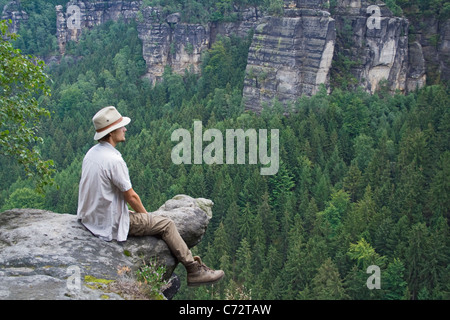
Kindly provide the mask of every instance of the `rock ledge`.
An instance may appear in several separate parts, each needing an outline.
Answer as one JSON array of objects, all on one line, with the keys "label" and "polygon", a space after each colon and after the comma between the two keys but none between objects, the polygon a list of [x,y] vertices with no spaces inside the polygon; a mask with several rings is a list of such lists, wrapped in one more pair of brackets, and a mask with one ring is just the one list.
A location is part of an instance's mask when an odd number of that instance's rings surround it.
[{"label": "rock ledge", "polygon": [[[0,213],[0,299],[113,299],[123,299],[119,295],[96,290],[84,283],[85,278],[116,280],[118,276],[117,270],[127,267],[134,271],[144,261],[156,258],[158,262],[165,265],[167,270],[167,277],[171,276],[178,263],[163,240],[153,236],[139,237],[129,237],[126,242],[120,243],[115,241],[107,242],[94,236],[72,215],[34,209],[16,209]],[[205,232],[212,214],[211,209],[213,204],[211,200],[199,198],[195,199],[185,195],[178,195],[168,201],[152,214],[170,217],[175,223],[181,235],[189,247],[193,247],[200,242]]]}]

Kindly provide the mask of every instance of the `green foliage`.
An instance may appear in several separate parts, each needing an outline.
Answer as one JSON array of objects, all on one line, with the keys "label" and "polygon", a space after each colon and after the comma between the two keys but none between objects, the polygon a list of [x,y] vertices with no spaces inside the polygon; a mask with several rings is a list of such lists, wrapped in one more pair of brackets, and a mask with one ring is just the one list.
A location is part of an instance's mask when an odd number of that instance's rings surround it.
[{"label": "green foliage", "polygon": [[316,275],[312,280],[312,289],[310,294],[312,299],[319,300],[344,300],[349,297],[345,294],[345,290],[337,268],[333,263],[329,257],[319,268]]},{"label": "green foliage", "polygon": [[11,193],[5,204],[1,209],[2,211],[17,208],[27,208],[44,209],[44,198],[43,194],[38,193],[34,190],[26,187],[18,189]]},{"label": "green foliage", "polygon": [[[3,20],[0,24],[0,86],[1,90],[0,101],[0,154],[13,157],[25,170],[26,176],[36,178],[36,187],[40,192],[44,186],[52,183],[52,176],[54,172],[52,160],[44,161],[36,144],[43,142],[42,138],[38,136],[39,122],[42,118],[50,115],[49,111],[42,107],[42,101],[51,95],[47,81],[48,77],[44,72],[44,63],[31,56],[24,56],[19,49],[14,49],[10,41],[17,39],[17,35],[8,32],[8,24]],[[37,98],[42,95],[40,99]]]},{"label": "green foliage", "polygon": [[166,271],[165,267],[157,264],[155,260],[152,260],[147,263],[143,264],[136,272],[136,279],[145,285],[147,289],[146,291],[149,298],[158,300],[161,296],[161,290],[168,282],[164,280],[164,276]]},{"label": "green foliage", "polygon": [[279,14],[283,8],[283,0],[197,0],[144,0],[142,6],[158,6],[162,8],[164,13],[181,13],[181,18],[183,22],[194,23],[221,22],[230,22],[238,20],[238,12],[234,9],[237,7],[253,6],[258,8],[262,12],[266,11],[271,13],[275,13]]},{"label": "green foliage", "polygon": [[18,32],[19,38],[15,40],[15,47],[20,49],[25,52],[40,57],[45,57],[56,54],[58,49],[56,35],[56,13],[55,6],[58,5],[66,4],[66,1],[62,0],[51,0],[49,1],[21,1],[19,10],[25,11],[28,15],[28,19],[22,23]]}]

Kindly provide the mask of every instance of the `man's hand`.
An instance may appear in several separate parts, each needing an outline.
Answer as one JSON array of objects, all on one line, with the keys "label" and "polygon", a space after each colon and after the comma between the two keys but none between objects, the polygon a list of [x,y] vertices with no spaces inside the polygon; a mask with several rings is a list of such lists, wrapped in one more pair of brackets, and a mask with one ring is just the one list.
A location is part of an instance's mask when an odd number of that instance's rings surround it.
[{"label": "man's hand", "polygon": [[131,206],[133,210],[139,213],[145,213],[147,212],[144,206],[143,205],[141,200],[138,194],[132,188],[129,190],[124,192],[124,197],[127,203]]}]

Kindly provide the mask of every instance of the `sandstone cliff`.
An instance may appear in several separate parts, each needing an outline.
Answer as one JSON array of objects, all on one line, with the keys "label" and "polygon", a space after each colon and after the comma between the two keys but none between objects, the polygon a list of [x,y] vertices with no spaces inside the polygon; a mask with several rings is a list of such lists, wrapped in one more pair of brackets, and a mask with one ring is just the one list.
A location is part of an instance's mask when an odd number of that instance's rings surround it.
[{"label": "sandstone cliff", "polygon": [[[336,15],[337,27],[341,35],[337,47],[337,54],[347,57],[355,62],[351,69],[351,73],[357,79],[357,83],[373,93],[379,88],[382,81],[386,80],[389,89],[393,91],[398,90],[405,92],[409,88],[413,89],[424,86],[425,78],[425,70],[416,64],[414,72],[409,70],[409,46],[408,39],[409,21],[403,17],[394,17],[385,4],[373,5],[368,1],[349,1],[341,1],[341,5],[336,8]],[[421,52],[416,50],[413,58],[422,59]]]},{"label": "sandstone cliff", "polygon": [[312,95],[316,93],[320,84],[328,83],[329,73],[333,56],[336,38],[335,21],[327,11],[304,8],[287,9],[283,17],[270,16],[264,17],[256,27],[252,43],[249,51],[243,95],[246,107],[257,112],[263,103],[269,103],[275,98],[283,103],[294,101],[302,95]]},{"label": "sandstone cliff", "polygon": [[136,19],[140,8],[140,1],[124,1],[120,0],[112,1],[75,1],[68,2],[65,8],[59,4],[55,9],[57,14],[56,23],[56,35],[58,42],[60,53],[64,54],[65,50],[65,46],[68,41],[75,41],[79,40],[83,30],[88,29],[106,22],[112,20],[116,21],[120,18],[129,21]]},{"label": "sandstone cliff", "polygon": [[[76,216],[32,209],[17,209],[0,213],[0,299],[98,299],[102,298],[115,299],[124,298],[116,293],[105,292],[87,284],[90,279],[118,280],[118,270],[127,267],[135,271],[142,263],[156,257],[158,262],[166,266],[167,277],[171,276],[177,263],[164,241],[155,237],[129,237],[127,241],[122,243],[104,241],[94,236],[82,225],[77,221]],[[190,248],[201,242],[212,214],[212,201],[205,199],[196,199],[183,195],[178,195],[167,202],[152,214],[156,214],[170,217],[175,223],[181,235]]]},{"label": "sandstone cliff", "polygon": [[[171,66],[173,71],[183,73],[187,69],[199,73],[203,54],[219,36],[235,34],[244,38],[251,29],[255,32],[249,51],[243,93],[246,108],[259,112],[264,104],[276,99],[284,103],[295,101],[299,96],[315,94],[321,84],[328,88],[345,80],[352,87],[360,86],[372,93],[383,86],[392,91],[398,90],[405,93],[421,87],[426,83],[427,77],[447,79],[449,75],[450,37],[450,22],[427,17],[413,23],[426,27],[418,28],[404,17],[395,17],[384,3],[365,0],[286,0],[282,15],[268,15],[254,7],[235,7],[237,21],[196,24],[182,22],[179,13],[166,14],[160,7],[145,7],[142,1],[87,1],[73,0],[62,6],[57,6],[57,36],[61,54],[64,54],[67,41],[78,40],[83,31],[110,20],[137,21],[139,36],[143,43],[143,56],[147,65],[147,77],[153,82],[160,80],[166,66]],[[20,2],[16,0],[4,9],[3,16],[13,18],[15,27],[27,16],[20,8]]]},{"label": "sandstone cliff", "polygon": [[22,9],[20,5],[20,2],[16,1],[11,1],[5,5],[3,9],[1,19],[4,20],[11,20],[12,24],[10,27],[10,31],[16,34],[21,23],[28,20],[28,14],[23,10]]}]

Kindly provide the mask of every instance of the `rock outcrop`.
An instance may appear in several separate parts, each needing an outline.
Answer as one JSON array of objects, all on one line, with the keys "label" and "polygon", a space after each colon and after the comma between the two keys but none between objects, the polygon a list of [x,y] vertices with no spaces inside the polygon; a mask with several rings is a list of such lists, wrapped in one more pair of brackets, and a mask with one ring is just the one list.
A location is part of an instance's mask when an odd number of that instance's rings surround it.
[{"label": "rock outcrop", "polygon": [[67,41],[75,41],[79,40],[83,30],[88,30],[97,25],[99,25],[111,20],[117,21],[120,18],[126,21],[136,21],[140,7],[141,1],[125,1],[121,0],[107,1],[83,1],[75,0],[68,2],[65,8],[60,4],[55,7],[57,17],[56,20],[56,32],[60,53],[64,54]]},{"label": "rock outcrop", "polygon": [[[264,104],[276,99],[282,103],[294,101],[302,95],[311,95],[317,92],[320,85],[329,88],[333,68],[341,76],[348,72],[347,77],[355,79],[354,86],[360,86],[373,94],[383,84],[391,91],[407,92],[423,86],[426,80],[424,61],[420,44],[416,42],[410,45],[408,41],[409,21],[403,17],[395,17],[383,3],[373,4],[369,1],[361,0],[338,0],[332,9],[328,1],[296,0],[297,2],[287,0],[283,17],[268,16],[261,20],[255,30],[253,41],[249,52],[244,89],[244,100],[247,108],[258,112]],[[346,66],[339,70],[339,64]]]},{"label": "rock outcrop", "polygon": [[[120,295],[113,293],[106,293],[86,285],[86,279],[96,279],[117,280],[120,268],[135,270],[145,261],[156,258],[158,262],[166,267],[166,278],[170,277],[178,263],[163,240],[153,236],[139,237],[129,237],[126,242],[120,243],[115,241],[107,242],[94,236],[72,215],[32,209],[17,209],[0,213],[0,299],[99,299],[103,298],[122,299]],[[194,199],[185,195],[178,195],[167,202],[156,211],[152,213],[169,217],[174,221],[181,235],[190,248],[199,243],[205,232],[212,214],[212,201],[200,198]],[[80,285],[76,286],[77,280]]]},{"label": "rock outcrop", "polygon": [[[340,35],[336,50],[336,54],[354,62],[350,71],[357,81],[358,85],[373,93],[379,88],[383,80],[387,81],[388,88],[392,91],[398,90],[405,92],[407,88],[409,59],[408,54],[408,37],[409,21],[403,17],[395,17],[384,4],[374,5],[364,0],[355,0],[349,1],[341,0],[335,11],[337,29]],[[419,81],[425,70],[416,69],[415,78],[410,79],[410,87],[414,86],[414,80]]]},{"label": "rock outcrop", "polygon": [[317,9],[301,8],[286,9],[284,17],[268,16],[262,19],[256,28],[248,56],[243,96],[247,109],[258,112],[263,104],[272,102],[275,98],[282,103],[294,101],[302,95],[312,95],[316,93],[320,84],[328,83],[329,73],[333,56],[336,37],[335,23],[329,12]]},{"label": "rock outcrop", "polygon": [[416,62],[420,62],[419,67],[426,70],[427,77],[431,80],[430,83],[434,83],[438,79],[450,81],[450,19],[444,20],[432,15],[418,15],[410,19],[410,23],[412,27],[410,31],[410,38],[413,43],[414,47],[410,47],[410,54],[413,54],[412,49],[415,53],[420,50],[422,53],[422,59],[415,58],[415,60],[410,63],[410,67],[414,68]]},{"label": "rock outcrop", "polygon": [[2,13],[1,20],[11,20],[12,23],[10,27],[9,31],[13,33],[17,33],[20,25],[20,23],[27,21],[29,17],[27,13],[22,9],[19,1],[17,0],[13,0],[6,4],[3,9]]},{"label": "rock outcrop", "polygon": [[[403,16],[395,17],[383,2],[367,0],[284,0],[284,9],[277,14],[269,15],[259,10],[258,6],[234,7],[234,15],[240,18],[232,22],[187,23],[182,21],[180,13],[165,13],[163,8],[145,6],[143,1],[127,1],[121,0],[103,1],[73,0],[62,6],[56,6],[57,18],[57,35],[60,53],[64,54],[67,41],[78,40],[83,31],[110,20],[136,21],[139,35],[143,45],[143,56],[147,65],[147,78],[154,83],[162,77],[165,67],[170,66],[174,72],[183,74],[186,69],[198,73],[200,69],[203,54],[214,43],[219,35],[237,35],[244,38],[251,29],[254,33],[248,56],[243,92],[245,108],[259,112],[264,104],[276,99],[282,103],[293,102],[302,95],[313,95],[322,84],[327,88],[344,80],[354,87],[362,87],[371,94],[383,86],[392,92],[397,90],[406,93],[424,86],[430,74],[432,81],[440,79],[449,80],[450,34],[450,22],[431,17],[419,17],[417,21],[411,22]],[[3,11],[3,17],[12,17],[14,28],[27,17],[18,0],[13,0]]]},{"label": "rock outcrop", "polygon": [[147,72],[146,76],[153,84],[162,77],[165,67],[170,65],[174,72],[183,74],[186,69],[198,73],[201,62],[201,55],[209,48],[210,32],[209,25],[180,23],[180,15],[175,13],[167,16],[163,15],[160,9],[151,7],[147,7],[142,9],[143,19],[138,25],[138,33],[143,45],[143,57],[146,62],[147,68]]}]

